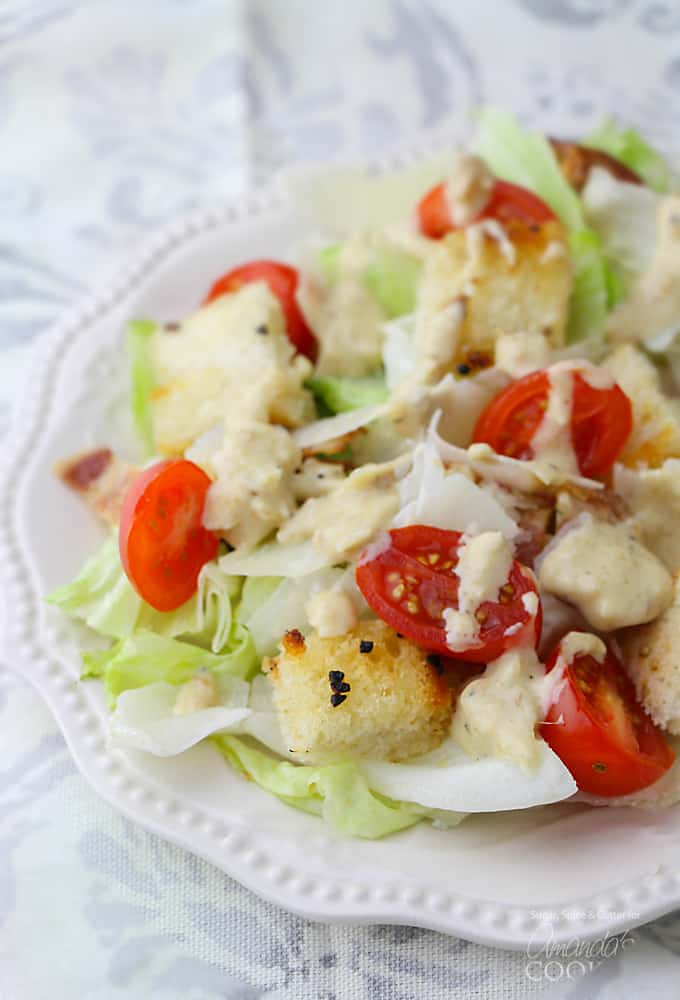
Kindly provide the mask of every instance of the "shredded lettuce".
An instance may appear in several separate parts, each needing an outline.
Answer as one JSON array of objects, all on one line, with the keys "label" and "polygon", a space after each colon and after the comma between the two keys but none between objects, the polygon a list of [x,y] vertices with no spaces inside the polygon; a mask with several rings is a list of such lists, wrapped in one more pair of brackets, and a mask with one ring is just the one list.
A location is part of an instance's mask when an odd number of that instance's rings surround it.
[{"label": "shredded lettuce", "polygon": [[569,243],[574,264],[574,272],[567,327],[567,340],[571,342],[579,341],[598,334],[602,330],[606,317],[609,303],[610,271],[603,258],[601,240],[592,230],[582,229],[569,235]]},{"label": "shredded lettuce", "polygon": [[115,706],[118,695],[123,691],[162,681],[177,685],[184,683],[203,667],[218,675],[227,674],[247,681],[259,670],[260,664],[249,631],[241,624],[233,624],[228,641],[220,654],[214,654],[193,644],[140,629],[105,651],[83,653],[83,678],[99,677],[103,681],[110,707]]},{"label": "shredded lettuce", "polygon": [[388,393],[383,373],[379,372],[372,376],[360,377],[338,376],[314,376],[308,379],[305,384],[313,393],[317,401],[328,414],[332,415],[383,402],[387,399]]},{"label": "shredded lettuce", "polygon": [[171,638],[181,636],[191,642],[219,652],[227,640],[231,629],[232,603],[240,595],[241,579],[223,573],[215,563],[207,564],[201,572],[197,594],[174,612],[159,612],[143,601],[131,585],[121,565],[116,534],[114,532],[85,564],[73,582],[58,588],[46,600],[76,619],[84,622],[101,635],[117,639],[127,638],[140,628]]},{"label": "shredded lettuce", "polygon": [[487,109],[481,113],[478,146],[480,154],[494,174],[502,179],[529,189],[550,206],[571,233],[586,227],[580,200],[563,175],[549,142],[543,134],[524,132],[510,114],[496,109]]},{"label": "shredded lettuce", "polygon": [[602,334],[608,307],[613,304],[612,299],[620,290],[605,261],[599,236],[587,227],[581,200],[564,177],[548,140],[541,134],[524,132],[510,114],[494,109],[488,109],[480,115],[479,151],[490,168],[498,177],[531,190],[550,206],[566,227],[574,266],[574,279],[568,324],[568,338],[571,342]]},{"label": "shredded lettuce", "polygon": [[[417,288],[422,269],[421,262],[413,255],[395,246],[384,244],[373,248],[367,265],[360,276],[365,287],[380,305],[389,320],[411,312],[415,309]],[[345,244],[339,243],[327,247],[320,251],[317,257],[319,268],[327,284],[332,286],[339,280],[343,267],[342,252]]]},{"label": "shredded lettuce", "polygon": [[375,251],[371,263],[364,273],[363,281],[366,287],[381,306],[387,317],[391,319],[413,312],[416,306],[417,287],[422,268],[420,261],[412,255],[393,247],[385,246]]},{"label": "shredded lettuce", "polygon": [[235,613],[236,620],[240,622],[245,623],[267,602],[285,578],[278,576],[262,576],[260,577],[246,577],[241,594],[241,598]]},{"label": "shredded lettuce", "polygon": [[155,453],[152,416],[149,404],[150,394],[154,386],[155,380],[151,358],[149,341],[157,327],[154,322],[142,320],[128,322],[127,331],[127,349],[130,367],[131,387],[131,401],[134,424],[146,456],[150,457]]},{"label": "shredded lettuce", "polygon": [[119,694],[110,722],[111,741],[113,745],[139,750],[163,757],[177,755],[216,732],[227,730],[241,732],[252,711],[248,706],[250,685],[241,679],[221,674],[216,679],[219,704],[196,708],[192,711],[176,712],[178,686],[161,681],[138,688],[123,691]]},{"label": "shredded lettuce", "polygon": [[584,140],[584,145],[611,155],[638,174],[647,186],[658,193],[669,192],[672,176],[670,168],[663,156],[649,145],[639,132],[631,128],[621,129],[613,119],[606,119],[593,134]]},{"label": "shredded lettuce", "polygon": [[413,826],[429,813],[419,806],[392,801],[372,791],[355,763],[345,761],[316,767],[302,766],[275,759],[267,753],[250,746],[236,736],[221,734],[211,738],[222,755],[250,779],[291,806],[323,817],[328,824],[344,834],[370,839],[375,839]]}]

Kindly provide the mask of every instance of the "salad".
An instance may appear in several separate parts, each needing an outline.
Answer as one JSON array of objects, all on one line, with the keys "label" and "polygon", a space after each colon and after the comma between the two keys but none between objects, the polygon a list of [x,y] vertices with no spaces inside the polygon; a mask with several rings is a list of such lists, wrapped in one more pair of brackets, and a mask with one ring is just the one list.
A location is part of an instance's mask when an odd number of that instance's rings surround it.
[{"label": "salad", "polygon": [[[82,677],[106,689],[112,745],[170,757],[208,739],[226,762],[264,790],[353,836],[377,838],[425,820],[452,827],[470,813],[525,809],[573,798],[599,805],[658,806],[680,801],[680,776],[673,746],[680,728],[680,402],[677,398],[680,351],[680,201],[667,163],[635,132],[609,123],[579,144],[526,132],[507,114],[489,109],[481,115],[476,146],[451,160],[446,174],[377,224],[370,210],[351,233],[305,246],[296,267],[278,260],[244,261],[220,277],[206,275],[206,298],[182,321],[134,320],[127,329],[131,405],[141,450],[135,460],[104,447],[65,458],[55,471],[109,529],[104,542],[75,578],[47,600],[89,628]],[[357,215],[357,202],[337,191],[337,211]],[[374,193],[388,191],[388,178],[372,179]]]}]

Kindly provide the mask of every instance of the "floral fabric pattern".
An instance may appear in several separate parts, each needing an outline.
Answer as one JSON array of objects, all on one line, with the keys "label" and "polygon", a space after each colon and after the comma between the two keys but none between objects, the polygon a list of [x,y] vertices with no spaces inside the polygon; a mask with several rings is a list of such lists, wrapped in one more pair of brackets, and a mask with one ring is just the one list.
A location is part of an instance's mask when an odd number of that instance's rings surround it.
[{"label": "floral fabric pattern", "polygon": [[[637,0],[492,0],[484,4],[441,0],[346,0],[341,4],[314,4],[309,0],[147,0],[142,4],[64,0],[5,0],[0,18],[0,449],[27,377],[32,348],[44,330],[85,293],[125,264],[127,254],[161,225],[192,209],[209,206],[266,182],[285,163],[384,154],[422,134],[429,145],[470,128],[475,110],[485,102],[510,107],[525,121],[575,136],[612,112],[672,153],[680,141],[680,17],[677,4]],[[330,927],[314,924],[262,902],[215,868],[135,827],[97,798],[83,781],[47,708],[6,663],[0,680],[0,1000],[152,1000],[156,998],[251,1000],[263,996],[285,1000],[459,1000],[477,997],[510,1000],[540,995],[606,999],[676,997],[680,963],[680,917],[674,914],[641,930],[582,973],[539,962],[539,976],[528,973],[527,956],[497,951],[428,931],[404,927]]]}]

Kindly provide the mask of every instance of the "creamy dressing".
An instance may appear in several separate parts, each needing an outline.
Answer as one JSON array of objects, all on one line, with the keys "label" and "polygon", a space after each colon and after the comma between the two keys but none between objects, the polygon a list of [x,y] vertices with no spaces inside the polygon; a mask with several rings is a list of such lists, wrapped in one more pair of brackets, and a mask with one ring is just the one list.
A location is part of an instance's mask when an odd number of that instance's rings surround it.
[{"label": "creamy dressing", "polygon": [[341,590],[334,589],[321,591],[310,598],[305,605],[305,612],[310,624],[322,638],[343,635],[351,630],[356,624],[358,619],[354,605],[348,594]]},{"label": "creamy dressing", "polygon": [[630,526],[621,523],[611,524],[584,513],[564,527],[555,537],[542,555],[538,572],[540,584],[550,593],[576,606],[592,627],[606,632],[650,621],[662,613],[672,600],[672,578],[662,562],[633,537]]},{"label": "creamy dressing", "polygon": [[277,540],[283,544],[293,544],[311,539],[317,548],[335,562],[340,562],[353,555],[375,535],[390,524],[400,505],[396,485],[397,474],[404,464],[398,460],[380,465],[366,465],[357,469],[335,489],[326,496],[307,500],[279,530]]},{"label": "creamy dressing", "polygon": [[459,228],[465,227],[477,217],[487,204],[494,186],[495,178],[481,158],[470,154],[460,154],[455,160],[452,174],[444,188],[445,197],[451,219],[455,226]]},{"label": "creamy dressing", "polygon": [[497,338],[495,345],[495,366],[513,378],[519,378],[531,372],[548,367],[550,363],[551,353],[551,348],[544,334],[536,331],[504,334]]},{"label": "creamy dressing", "polygon": [[219,690],[214,675],[206,670],[200,670],[179,688],[173,709],[173,715],[186,715],[220,705],[220,699]]},{"label": "creamy dressing", "polygon": [[540,259],[540,264],[546,264],[558,259],[563,258],[566,254],[566,248],[564,243],[560,241],[554,240],[549,243]]},{"label": "creamy dressing", "polygon": [[604,661],[607,652],[605,643],[601,638],[591,633],[571,631],[561,640],[559,657],[567,667],[579,656],[590,656],[600,663]]},{"label": "creamy dressing", "polygon": [[535,461],[556,467],[572,475],[578,474],[578,463],[573,447],[571,433],[571,424],[573,401],[574,373],[578,373],[588,384],[595,388],[609,388],[613,383],[611,377],[604,371],[583,360],[558,362],[548,368],[549,388],[548,402],[544,415],[531,440]]},{"label": "creamy dressing", "polygon": [[540,762],[540,744],[535,734],[535,728],[542,718],[546,675],[533,649],[519,649],[508,652],[487,666],[483,676],[468,683],[460,694],[452,722],[451,735],[471,757],[499,757],[511,760],[528,770],[534,769]]},{"label": "creamy dressing", "polygon": [[473,261],[477,261],[481,258],[484,240],[487,235],[496,241],[503,256],[511,268],[517,262],[517,251],[501,223],[494,219],[486,219],[469,226],[465,229],[468,251]]},{"label": "creamy dressing", "polygon": [[466,307],[465,298],[459,297],[451,302],[438,312],[424,328],[425,332],[419,344],[422,356],[422,363],[428,371],[431,367],[436,370],[450,364],[456,356],[459,345],[459,335],[465,315]]},{"label": "creamy dressing", "polygon": [[211,464],[215,479],[207,493],[203,518],[204,527],[220,531],[233,547],[252,547],[285,521],[293,512],[296,506],[293,490],[293,475],[301,460],[300,452],[288,431],[281,427],[253,421],[230,424],[221,448],[212,456]]},{"label": "creamy dressing", "polygon": [[483,602],[498,600],[500,589],[507,583],[512,563],[512,547],[500,532],[490,531],[463,540],[463,544],[459,547],[456,574],[459,580],[458,597],[458,610],[447,608],[444,612],[447,645],[453,651],[461,651],[474,644],[479,639],[479,623],[475,614]]}]

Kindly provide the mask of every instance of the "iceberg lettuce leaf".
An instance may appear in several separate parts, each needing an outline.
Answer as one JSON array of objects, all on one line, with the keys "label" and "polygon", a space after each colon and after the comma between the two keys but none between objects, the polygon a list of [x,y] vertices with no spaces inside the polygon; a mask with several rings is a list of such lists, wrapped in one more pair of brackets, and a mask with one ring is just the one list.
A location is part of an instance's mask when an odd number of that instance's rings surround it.
[{"label": "iceberg lettuce leaf", "polygon": [[363,283],[382,308],[389,320],[413,312],[416,306],[417,287],[422,270],[421,262],[415,257],[395,247],[383,246],[375,250],[371,262],[363,274]]},{"label": "iceberg lettuce leaf", "polygon": [[587,226],[581,201],[564,176],[548,140],[541,134],[524,132],[510,114],[494,109],[488,109],[480,115],[479,151],[489,167],[498,177],[531,190],[550,206],[566,227],[574,269],[574,282],[569,307],[567,339],[574,341],[601,334],[612,297],[620,290],[613,273],[609,273],[598,236]]},{"label": "iceberg lettuce leaf", "polygon": [[481,113],[479,121],[478,149],[480,154],[491,170],[497,177],[531,190],[550,206],[569,231],[575,231],[585,228],[583,212],[579,198],[562,173],[549,142],[543,134],[523,132],[511,114],[490,107]]},{"label": "iceberg lettuce leaf", "polygon": [[225,575],[214,562],[205,565],[200,573],[197,593],[177,610],[170,612],[159,612],[144,602],[129,581],[121,565],[116,532],[112,533],[92,557],[87,561],[74,581],[55,590],[45,599],[76,619],[82,621],[103,636],[118,639],[126,638],[139,628],[164,636],[173,637],[180,636],[218,652],[228,639],[232,619],[232,603],[238,598],[241,587],[241,578]]},{"label": "iceberg lettuce leaf", "polygon": [[379,372],[371,376],[361,377],[339,376],[313,376],[306,380],[305,385],[311,390],[323,410],[329,415],[333,415],[384,402],[387,398],[388,392],[383,373]]},{"label": "iceberg lettuce leaf", "polygon": [[220,734],[212,737],[214,744],[228,761],[263,788],[294,807],[323,816],[326,822],[340,832],[352,836],[375,839],[415,825],[428,813],[420,807],[392,801],[372,791],[355,763],[346,761],[318,766],[301,766],[275,758],[234,736]]},{"label": "iceberg lettuce leaf", "polygon": [[573,342],[596,336],[602,331],[610,302],[610,290],[614,290],[616,286],[612,284],[613,274],[607,265],[602,253],[602,244],[596,233],[588,229],[581,229],[570,234],[569,241],[574,268],[573,283],[570,301],[567,328],[567,341]]},{"label": "iceberg lettuce leaf", "polygon": [[103,681],[110,706],[115,706],[117,697],[121,692],[161,681],[177,685],[187,682],[201,667],[218,675],[225,674],[248,681],[259,670],[260,664],[249,632],[243,625],[234,624],[224,650],[216,655],[198,646],[146,630],[138,630],[106,651],[83,654],[83,677],[100,677]]},{"label": "iceberg lettuce leaf", "polygon": [[584,140],[584,145],[611,155],[635,172],[649,188],[659,193],[666,193],[671,188],[672,175],[670,167],[662,155],[648,144],[640,133],[632,128],[620,128],[612,118],[605,120],[594,133]]}]

